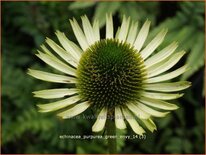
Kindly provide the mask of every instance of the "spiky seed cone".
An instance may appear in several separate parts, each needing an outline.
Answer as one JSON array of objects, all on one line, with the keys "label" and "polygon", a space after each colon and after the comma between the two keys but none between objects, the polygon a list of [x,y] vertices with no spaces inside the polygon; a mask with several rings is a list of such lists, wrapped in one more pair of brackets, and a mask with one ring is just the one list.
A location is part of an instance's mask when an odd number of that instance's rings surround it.
[{"label": "spiky seed cone", "polygon": [[104,107],[113,108],[118,105],[124,105],[129,102],[136,100],[141,92],[144,79],[144,66],[143,61],[139,53],[127,43],[123,43],[118,40],[110,39],[105,39],[97,42],[85,51],[83,54],[77,69],[77,77],[78,81],[77,86],[79,89],[83,99],[90,101],[93,107],[100,109]]}]

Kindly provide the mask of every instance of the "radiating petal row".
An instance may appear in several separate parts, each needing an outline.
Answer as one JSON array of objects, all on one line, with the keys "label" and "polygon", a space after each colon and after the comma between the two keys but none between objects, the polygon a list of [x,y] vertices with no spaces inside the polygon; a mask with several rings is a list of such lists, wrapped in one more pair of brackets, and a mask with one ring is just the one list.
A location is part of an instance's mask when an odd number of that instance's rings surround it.
[{"label": "radiating petal row", "polygon": [[[152,117],[165,117],[170,111],[178,108],[178,106],[166,101],[179,98],[184,94],[180,93],[170,93],[180,91],[189,87],[191,83],[186,81],[176,82],[163,82],[169,80],[170,80],[184,73],[187,69],[186,65],[179,68],[173,71],[168,71],[182,58],[185,53],[184,51],[174,53],[178,46],[175,41],[158,52],[156,52],[158,47],[162,43],[167,32],[168,31],[164,29],[157,34],[146,46],[145,43],[149,33],[150,25],[150,21],[146,21],[141,28],[138,28],[138,22],[131,22],[129,17],[123,16],[122,24],[118,28],[116,33],[114,33],[112,14],[106,14],[106,30],[105,39],[116,39],[122,42],[128,43],[140,53],[144,62],[146,73],[146,79],[144,80],[143,87],[138,99],[135,101],[125,104],[125,106],[116,106],[114,110],[115,122],[116,127],[120,129],[126,129],[126,123],[129,124],[135,133],[141,135],[146,131],[142,128],[144,127],[152,132],[157,129],[156,124],[152,121]],[[38,79],[45,81],[58,83],[71,84],[71,88],[63,88],[49,89],[33,92],[35,97],[46,99],[63,98],[63,99],[55,102],[37,105],[40,112],[49,112],[69,108],[57,114],[64,119],[73,117],[83,112],[93,105],[88,101],[83,101],[75,85],[78,80],[76,75],[76,71],[83,52],[96,42],[100,40],[100,32],[98,19],[91,24],[87,16],[81,16],[82,28],[78,23],[76,19],[70,20],[72,28],[80,47],[68,39],[65,34],[59,31],[56,31],[56,35],[61,46],[60,46],[52,40],[46,37],[46,45],[41,45],[41,51],[38,51],[37,57],[53,68],[61,72],[64,75],[57,74],[31,69],[28,70],[28,74]],[[108,114],[111,110],[106,107],[100,110],[100,111],[94,124],[92,127],[92,131],[97,132],[102,131],[105,126]]]}]

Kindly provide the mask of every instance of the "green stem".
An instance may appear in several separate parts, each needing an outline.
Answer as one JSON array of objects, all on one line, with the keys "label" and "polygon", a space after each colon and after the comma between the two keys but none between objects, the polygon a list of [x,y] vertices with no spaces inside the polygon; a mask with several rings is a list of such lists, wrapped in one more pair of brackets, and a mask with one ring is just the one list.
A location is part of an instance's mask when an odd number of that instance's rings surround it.
[{"label": "green stem", "polygon": [[115,124],[114,119],[108,118],[107,121],[107,135],[112,137],[108,137],[108,142],[109,154],[117,154],[117,150],[116,139],[116,128]]}]

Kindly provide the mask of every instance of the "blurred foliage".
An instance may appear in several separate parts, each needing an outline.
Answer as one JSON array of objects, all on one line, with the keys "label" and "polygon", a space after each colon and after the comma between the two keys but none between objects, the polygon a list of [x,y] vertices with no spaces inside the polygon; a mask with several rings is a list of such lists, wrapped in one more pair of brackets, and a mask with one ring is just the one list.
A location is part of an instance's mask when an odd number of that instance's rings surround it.
[{"label": "blurred foliage", "polygon": [[[134,20],[138,20],[141,24],[147,19],[152,20],[152,26],[148,41],[158,32],[163,28],[168,28],[169,32],[159,49],[173,41],[179,41],[179,50],[185,50],[187,53],[185,57],[176,67],[185,63],[189,64],[190,70],[183,75],[180,79],[187,79],[193,83],[192,87],[186,91],[185,96],[181,99],[175,101],[181,108],[162,119],[154,119],[158,127],[158,131],[153,133],[148,132],[145,140],[139,139],[118,140],[118,147],[119,153],[204,153],[204,138],[205,134],[204,123],[205,123],[204,116],[204,89],[203,85],[204,69],[204,29],[205,25],[204,16],[204,2],[2,2],[2,92],[1,96],[2,100],[2,141],[1,145],[2,153],[107,153],[106,141],[101,139],[89,140],[59,139],[59,135],[92,135],[91,127],[95,120],[90,121],[83,119],[78,119],[60,120],[53,114],[44,114],[38,113],[35,104],[41,100],[36,99],[32,97],[31,91],[55,87],[59,85],[40,81],[30,77],[26,73],[28,67],[39,68],[46,70],[51,69],[34,56],[35,52],[44,41],[46,36],[56,40],[54,33],[57,29],[65,32],[71,40],[76,42],[70,25],[68,19],[74,17],[80,22],[80,16],[86,14],[89,18],[94,20],[96,18],[100,20],[101,32],[104,32],[105,18],[105,14],[109,12],[114,15],[115,30],[120,23],[123,14],[129,16]],[[134,135],[129,128],[127,131],[118,131],[118,135]],[[83,115],[92,114],[89,110]]]}]

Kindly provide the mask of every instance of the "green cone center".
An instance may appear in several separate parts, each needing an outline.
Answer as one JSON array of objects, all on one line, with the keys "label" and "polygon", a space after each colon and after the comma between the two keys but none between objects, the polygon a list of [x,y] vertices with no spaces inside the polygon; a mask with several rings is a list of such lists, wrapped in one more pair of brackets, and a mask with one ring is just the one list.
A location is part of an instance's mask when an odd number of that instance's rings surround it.
[{"label": "green cone center", "polygon": [[89,47],[82,55],[77,70],[77,80],[78,78],[77,87],[79,92],[83,99],[89,101],[94,107],[99,109],[105,107],[112,108],[118,105],[122,106],[129,102],[135,101],[139,96],[142,89],[143,82],[145,74],[144,73],[144,67],[143,60],[138,52],[132,47],[129,44],[120,42],[118,40],[110,39],[105,39],[107,40],[102,40]]}]

